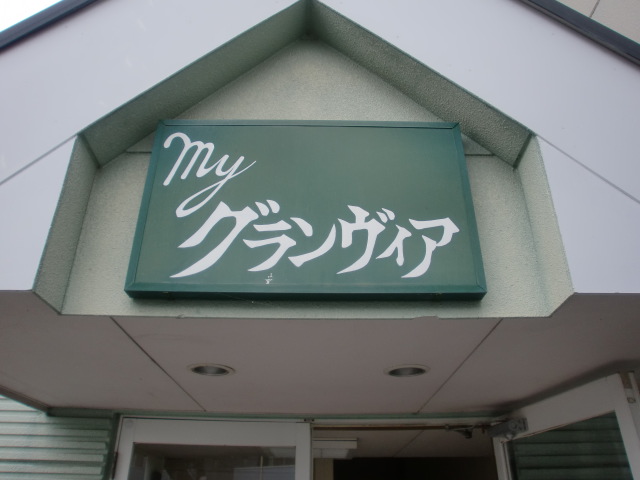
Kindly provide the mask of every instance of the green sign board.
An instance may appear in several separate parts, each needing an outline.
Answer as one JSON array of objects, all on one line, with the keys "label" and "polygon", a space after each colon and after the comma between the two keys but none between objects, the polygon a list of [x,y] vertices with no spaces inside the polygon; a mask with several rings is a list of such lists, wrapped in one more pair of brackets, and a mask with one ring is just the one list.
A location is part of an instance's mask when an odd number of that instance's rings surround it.
[{"label": "green sign board", "polygon": [[304,298],[315,297],[364,298],[481,298],[486,290],[476,225],[458,124],[441,123],[248,122],[170,121],[161,122],[157,130],[125,289],[131,297],[271,297]]}]

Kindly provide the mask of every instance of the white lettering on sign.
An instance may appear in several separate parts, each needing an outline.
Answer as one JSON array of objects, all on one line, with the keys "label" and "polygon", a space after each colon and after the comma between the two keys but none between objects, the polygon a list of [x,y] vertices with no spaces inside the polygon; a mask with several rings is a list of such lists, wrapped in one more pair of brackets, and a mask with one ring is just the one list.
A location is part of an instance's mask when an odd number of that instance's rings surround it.
[{"label": "white lettering on sign", "polygon": [[[184,132],[178,132],[168,136],[164,143],[164,148],[169,148],[174,139],[178,138],[182,140],[184,144],[183,149],[163,183],[163,187],[169,186],[182,164],[189,151],[195,148],[191,157],[180,176],[181,181],[187,179],[202,152],[206,151],[195,175],[199,178],[206,176],[213,171],[217,178],[221,179],[202,189],[182,202],[176,210],[176,217],[182,217],[187,216],[199,209],[209,202],[225,183],[244,172],[254,165],[255,161],[238,171],[246,157],[240,156],[236,162],[225,170],[226,165],[229,155],[224,155],[215,162],[209,165],[208,163],[214,151],[214,144],[210,142],[192,141]],[[190,205],[196,201],[195,205]]]},{"label": "white lettering on sign", "polygon": [[[258,233],[290,231],[293,227],[289,222],[282,220],[266,224],[252,223],[261,217],[279,213],[280,205],[275,201],[267,200],[268,208],[263,202],[255,202],[260,214],[249,206],[245,206],[242,210],[234,211],[222,201],[199,229],[178,247],[187,248],[200,245],[217,225],[225,219],[233,219],[235,224],[223,239],[202,258],[186,269],[171,276],[171,278],[185,277],[199,273],[213,266],[244,231],[243,236],[249,233],[244,230],[251,224]],[[370,213],[360,207],[348,205],[355,218],[353,222],[338,219],[342,232],[341,247],[346,248],[352,245],[354,232],[367,232],[367,238],[363,255],[350,266],[336,273],[341,274],[359,270],[367,266],[374,257],[374,252],[379,234],[385,230],[387,222],[395,218],[394,212],[384,208],[377,213],[382,223],[374,218],[367,220]],[[277,248],[272,255],[260,264],[247,269],[252,272],[271,270],[285,255],[295,267],[300,267],[305,263],[320,257],[331,250],[336,241],[336,224],[331,227],[328,235],[319,247],[312,251],[289,256],[289,250],[297,245],[296,239],[285,234],[261,239],[243,238],[242,241],[251,249],[275,244]],[[452,240],[453,236],[460,231],[449,217],[435,220],[409,220],[415,232],[433,229],[437,240],[425,235],[420,235],[425,245],[424,255],[418,264],[401,278],[416,278],[426,273],[430,266],[433,254],[437,247],[448,245]],[[400,268],[405,264],[404,241],[413,235],[409,230],[395,223],[398,232],[394,240],[374,259],[384,259],[396,254],[396,263]],[[300,217],[289,217],[300,229],[305,237],[312,237],[314,232],[312,225]],[[270,284],[274,278],[270,275],[265,283]]]}]

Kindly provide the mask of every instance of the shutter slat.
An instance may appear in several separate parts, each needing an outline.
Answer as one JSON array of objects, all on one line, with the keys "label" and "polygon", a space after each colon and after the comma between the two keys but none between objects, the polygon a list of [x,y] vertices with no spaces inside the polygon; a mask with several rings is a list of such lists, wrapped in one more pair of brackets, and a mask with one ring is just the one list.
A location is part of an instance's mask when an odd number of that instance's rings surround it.
[{"label": "shutter slat", "polygon": [[2,473],[44,473],[67,474],[81,474],[100,475],[102,472],[102,465],[96,465],[86,464],[71,462],[64,463],[50,462],[8,462],[0,461],[0,479]]},{"label": "shutter slat", "polygon": [[77,462],[90,462],[99,463],[103,460],[103,455],[92,453],[88,453],[81,450],[72,450],[62,451],[51,448],[0,448],[0,462],[5,461],[28,461]]},{"label": "shutter slat", "polygon": [[523,444],[515,445],[515,451],[518,455],[529,456],[551,456],[558,455],[563,456],[575,454],[586,455],[611,454],[617,454],[624,451],[624,446],[618,442],[611,442],[609,443],[567,443],[563,444],[557,443]]},{"label": "shutter slat", "polygon": [[41,423],[51,425],[63,425],[69,428],[91,429],[110,428],[110,420],[103,418],[80,418],[58,417],[51,417],[42,412],[36,411],[0,411],[0,423]]},{"label": "shutter slat", "polygon": [[63,474],[45,473],[41,474],[27,473],[5,473],[0,476],[0,480],[104,480],[102,475],[86,475],[82,474],[78,475],[72,474]]},{"label": "shutter slat", "polygon": [[535,467],[536,468],[559,467],[567,468],[582,467],[603,467],[620,465],[626,462],[626,456],[624,455],[581,455],[559,456],[539,456],[531,457],[521,456],[518,460],[518,466],[523,469]]},{"label": "shutter slat", "polygon": [[62,439],[60,437],[42,436],[0,435],[0,448],[6,447],[41,448],[72,449],[82,449],[106,453],[108,445],[107,441],[78,441]]},{"label": "shutter slat", "polygon": [[42,412],[24,406],[0,396],[0,480],[102,480],[109,451],[113,425],[110,419],[100,418],[81,418],[51,417]]},{"label": "shutter slat", "polygon": [[611,467],[609,468],[570,468],[548,469],[535,469],[518,471],[518,480],[611,480],[633,480],[630,473],[619,468]]},{"label": "shutter slat", "polygon": [[622,440],[614,413],[605,416],[581,422],[536,435],[515,440],[511,444],[518,480],[631,480],[632,478]]},{"label": "shutter slat", "polygon": [[87,438],[108,440],[110,435],[109,430],[89,430],[69,429],[58,427],[53,425],[39,424],[35,425],[25,424],[0,424],[0,429],[3,435],[40,435],[47,436],[68,437]]}]

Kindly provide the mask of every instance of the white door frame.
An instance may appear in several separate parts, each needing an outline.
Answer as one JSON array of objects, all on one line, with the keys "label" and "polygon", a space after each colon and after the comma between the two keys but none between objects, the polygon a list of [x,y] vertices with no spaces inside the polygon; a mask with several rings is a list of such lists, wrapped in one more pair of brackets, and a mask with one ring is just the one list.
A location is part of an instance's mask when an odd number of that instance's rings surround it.
[{"label": "white door frame", "polygon": [[[545,399],[514,411],[509,417],[516,418],[527,418],[528,430],[513,437],[521,438],[605,414],[615,412],[632,474],[634,480],[640,480],[640,397],[633,373],[622,373],[609,376]],[[512,478],[505,439],[494,438],[494,444],[499,480],[508,480]]]},{"label": "white door frame", "polygon": [[127,480],[134,446],[138,443],[183,445],[213,445],[236,446],[282,447],[295,447],[295,480],[311,480],[311,431],[309,423],[297,422],[237,421],[197,419],[169,419],[124,417],[121,422],[120,433],[116,449],[117,457],[114,480]]}]

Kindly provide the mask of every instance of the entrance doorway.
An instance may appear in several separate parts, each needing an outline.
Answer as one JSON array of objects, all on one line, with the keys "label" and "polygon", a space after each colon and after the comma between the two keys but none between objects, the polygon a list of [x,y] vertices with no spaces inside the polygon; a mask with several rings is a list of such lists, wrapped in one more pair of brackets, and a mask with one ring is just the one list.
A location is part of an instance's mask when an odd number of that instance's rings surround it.
[{"label": "entrance doorway", "polygon": [[[640,479],[640,393],[632,374],[609,376],[523,407],[498,419],[458,418],[450,423],[443,419],[419,423],[393,424],[390,419],[370,422],[332,424],[327,421],[233,421],[198,419],[170,419],[124,418],[120,430],[114,479],[119,480],[320,480],[395,480],[472,478],[480,480],[526,480],[538,478],[543,466],[552,472],[577,467],[575,478],[591,478],[595,468],[609,478]],[[590,454],[577,459],[578,445],[584,439],[606,457],[602,459]],[[548,449],[549,438],[560,445]],[[577,476],[584,471],[588,476]]]},{"label": "entrance doorway", "polygon": [[[435,421],[428,425],[411,424],[399,425],[363,425],[352,427],[341,425],[316,425],[313,432],[315,480],[419,480],[444,480],[464,478],[472,478],[480,480],[498,480],[492,441],[486,431],[489,421],[482,419],[471,419],[467,422],[457,419],[450,424]],[[350,450],[323,448],[323,445],[339,444],[348,440],[352,442]]]}]

